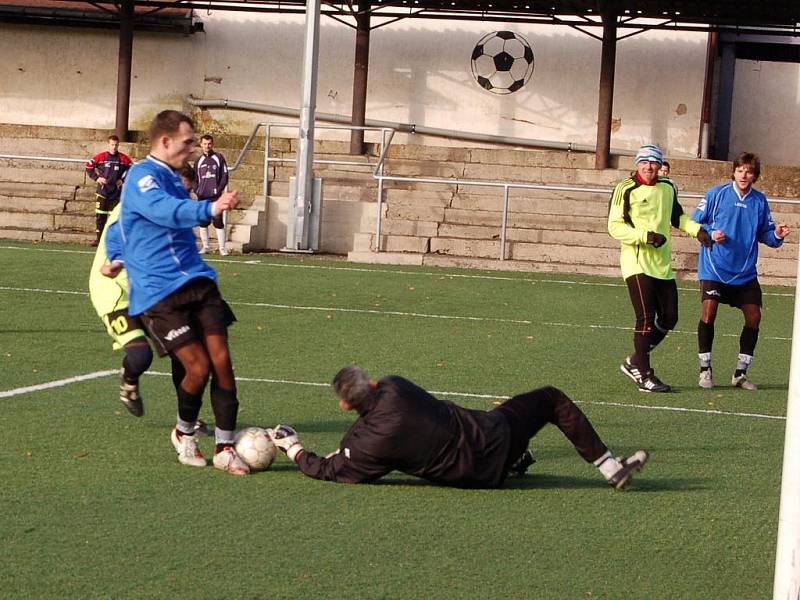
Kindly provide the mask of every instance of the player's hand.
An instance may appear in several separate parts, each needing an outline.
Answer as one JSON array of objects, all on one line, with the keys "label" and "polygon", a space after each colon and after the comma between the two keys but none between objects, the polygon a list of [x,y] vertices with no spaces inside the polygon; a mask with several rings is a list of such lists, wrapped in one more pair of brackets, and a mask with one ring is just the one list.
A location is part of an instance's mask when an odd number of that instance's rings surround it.
[{"label": "player's hand", "polygon": [[108,180],[104,177],[100,176],[102,177],[98,177],[96,181],[99,184],[104,185],[108,183]]},{"label": "player's hand", "polygon": [[304,449],[298,438],[297,433],[292,427],[286,425],[278,424],[272,432],[273,443],[286,454],[288,458],[294,462],[296,458]]},{"label": "player's hand", "polygon": [[708,248],[712,247],[714,242],[712,238],[705,229],[701,227],[697,234],[697,238],[704,247]]},{"label": "player's hand", "polygon": [[789,227],[784,223],[780,223],[776,225],[775,234],[778,239],[784,239],[791,231]]},{"label": "player's hand", "polygon": [[666,241],[666,236],[657,232],[647,232],[647,244],[651,245],[656,248],[661,247]]},{"label": "player's hand", "polygon": [[239,203],[239,194],[237,190],[233,192],[224,192],[212,205],[212,216],[216,217],[225,210],[229,210],[235,208]]},{"label": "player's hand", "polygon": [[725,243],[726,240],[726,236],[723,230],[714,230],[711,235],[712,240],[716,243]]},{"label": "player's hand", "polygon": [[104,264],[100,270],[103,275],[110,278],[115,278],[122,270],[124,266],[123,262],[118,261],[114,261],[109,264]]}]

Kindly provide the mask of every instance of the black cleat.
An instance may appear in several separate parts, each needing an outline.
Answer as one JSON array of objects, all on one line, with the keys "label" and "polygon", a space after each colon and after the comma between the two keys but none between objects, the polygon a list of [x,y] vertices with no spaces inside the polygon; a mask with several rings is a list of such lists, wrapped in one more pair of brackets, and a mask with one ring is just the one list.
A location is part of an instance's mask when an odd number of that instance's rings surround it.
[{"label": "black cleat", "polygon": [[529,466],[536,462],[530,449],[527,449],[509,468],[509,476],[520,477],[525,474]]},{"label": "black cleat", "polygon": [[656,377],[652,369],[644,374],[639,384],[639,390],[643,392],[647,392],[664,393],[671,392],[671,388],[669,385],[665,384]]},{"label": "black cleat", "polygon": [[129,384],[123,381],[122,380],[120,387],[120,399],[130,413],[134,416],[139,417],[143,416],[144,412],[142,399],[139,394],[138,384]]}]

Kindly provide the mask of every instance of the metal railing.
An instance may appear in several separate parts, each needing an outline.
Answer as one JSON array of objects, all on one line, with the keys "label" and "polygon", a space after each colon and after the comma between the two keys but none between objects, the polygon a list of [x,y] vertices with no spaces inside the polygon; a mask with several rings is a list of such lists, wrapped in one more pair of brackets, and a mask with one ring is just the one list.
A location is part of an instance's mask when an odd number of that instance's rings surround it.
[{"label": "metal railing", "polygon": [[[594,188],[541,184],[525,184],[494,181],[464,180],[452,178],[423,178],[399,176],[389,176],[381,174],[373,173],[373,177],[379,181],[379,185],[383,190],[382,181],[388,181],[450,185],[459,185],[479,187],[503,188],[503,202],[500,239],[500,253],[499,260],[504,261],[506,257],[506,248],[509,195],[510,189],[522,189],[543,190],[563,192],[592,193],[596,194],[601,193],[610,195],[614,188]],[[382,197],[378,198],[378,214],[376,225],[375,251],[380,253],[381,219],[381,212]],[[781,198],[769,199],[770,204],[787,204],[800,205],[800,200]],[[680,197],[689,198],[703,198],[705,194],[685,193]]]},{"label": "metal railing", "polygon": [[32,160],[56,162],[64,162],[85,164],[88,160],[85,158],[78,159],[74,158],[59,157],[37,156],[17,155],[7,154],[0,154],[0,159],[21,160]]},{"label": "metal railing", "polygon": [[[314,164],[323,165],[323,164],[349,166],[371,167],[373,176],[377,178],[384,175],[383,170],[387,152],[395,133],[394,129],[387,127],[353,126],[349,125],[327,125],[315,124],[315,129],[346,130],[376,131],[381,133],[380,152],[376,162],[353,161],[340,159],[314,159]],[[229,173],[240,167],[260,129],[265,127],[264,174],[262,190],[265,197],[268,193],[270,163],[277,163],[294,162],[297,158],[270,156],[271,148],[271,129],[299,129],[299,123],[286,123],[262,122],[255,125],[233,165],[229,169]],[[382,203],[383,189],[383,182],[378,178],[378,190],[377,194],[379,207]]]}]

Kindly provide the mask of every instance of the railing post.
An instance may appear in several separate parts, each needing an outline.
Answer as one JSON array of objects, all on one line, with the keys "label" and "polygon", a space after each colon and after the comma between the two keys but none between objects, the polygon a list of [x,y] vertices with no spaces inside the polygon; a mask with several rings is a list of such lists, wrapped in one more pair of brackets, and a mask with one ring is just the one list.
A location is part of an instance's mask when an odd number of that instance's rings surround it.
[{"label": "railing post", "polygon": [[263,192],[265,198],[265,203],[268,195],[269,167],[270,159],[270,152],[271,148],[270,144],[271,130],[272,123],[267,123],[265,133],[266,131],[265,146],[264,171]]},{"label": "railing post", "polygon": [[505,184],[503,187],[504,190],[503,207],[501,229],[501,240],[500,259],[501,261],[505,260],[506,248],[507,223],[509,199],[509,185]]}]

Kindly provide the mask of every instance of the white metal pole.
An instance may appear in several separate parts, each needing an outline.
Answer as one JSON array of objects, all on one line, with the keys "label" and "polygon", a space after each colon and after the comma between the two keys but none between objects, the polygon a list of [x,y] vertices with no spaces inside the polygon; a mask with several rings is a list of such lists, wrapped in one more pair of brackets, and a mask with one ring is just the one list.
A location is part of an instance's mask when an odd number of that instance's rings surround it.
[{"label": "white metal pole", "polygon": [[800,600],[800,342],[800,261],[799,259],[796,282],[793,331],[786,426],[785,435],[778,533],[773,594],[773,600]]},{"label": "white metal pole", "polygon": [[313,193],[314,127],[316,100],[319,44],[321,0],[306,0],[306,26],[303,65],[303,86],[298,137],[298,150],[296,164],[296,195],[290,201],[287,229],[287,250],[308,250],[308,221]]}]

